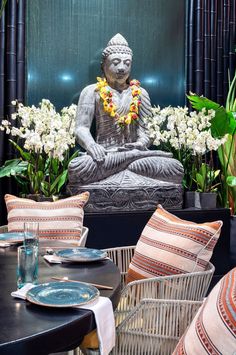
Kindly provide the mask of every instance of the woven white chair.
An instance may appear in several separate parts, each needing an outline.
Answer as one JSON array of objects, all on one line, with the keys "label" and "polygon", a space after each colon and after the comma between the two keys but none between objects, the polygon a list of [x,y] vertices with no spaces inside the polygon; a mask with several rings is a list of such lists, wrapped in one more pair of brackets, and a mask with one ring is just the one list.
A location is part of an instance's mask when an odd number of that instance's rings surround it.
[{"label": "woven white chair", "polygon": [[[171,355],[179,340],[191,322],[202,302],[198,301],[150,299],[142,299],[116,328],[116,345],[110,354],[115,355]],[[100,354],[99,350],[86,349],[85,354],[88,355],[98,355]],[[74,351],[74,355],[78,355],[82,354],[79,348]]]},{"label": "woven white chair", "polygon": [[196,301],[202,301],[206,294],[215,270],[214,265],[209,262],[205,271],[200,271],[183,274],[156,277],[130,282],[129,284],[125,285],[124,281],[128,270],[128,267],[134,252],[135,246],[128,247],[124,247],[105,249],[112,260],[119,268],[121,272],[121,281],[123,286],[119,303],[115,313],[116,325],[120,324],[131,310],[144,298],[161,299],[189,300]]},{"label": "woven white chair", "polygon": [[127,355],[171,355],[179,340],[192,320],[202,303],[203,302],[198,301],[172,300],[143,299],[139,303],[116,328],[116,345],[111,354],[118,355],[126,354]]},{"label": "woven white chair", "polygon": [[[88,227],[83,226],[82,228],[81,237],[79,241],[79,246],[81,247],[85,247],[86,243],[89,230]],[[8,226],[6,225],[2,225],[4,226],[0,226],[0,233],[4,233],[8,232]]]},{"label": "woven white chair", "polygon": [[[125,285],[125,277],[136,246],[105,249],[113,262],[119,267],[121,274],[123,286],[119,303],[115,313],[117,337],[116,347],[111,354],[130,355],[157,355],[155,354],[166,355],[171,354],[180,337],[191,320],[206,294],[215,270],[214,266],[209,262],[205,271],[191,272],[191,273],[167,276],[162,276],[130,282],[129,284]],[[91,355],[99,354],[99,351],[94,350],[85,352]],[[78,348],[75,354],[81,354]]]}]

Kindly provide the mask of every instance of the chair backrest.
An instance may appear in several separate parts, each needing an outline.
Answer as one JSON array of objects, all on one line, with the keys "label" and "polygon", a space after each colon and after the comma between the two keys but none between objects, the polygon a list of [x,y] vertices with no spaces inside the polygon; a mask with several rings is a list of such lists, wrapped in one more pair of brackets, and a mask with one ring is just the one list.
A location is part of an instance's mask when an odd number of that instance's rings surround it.
[{"label": "chair backrest", "polygon": [[[89,230],[88,227],[83,226],[82,228],[81,237],[79,241],[79,246],[84,247],[86,244],[88,234]],[[4,226],[0,226],[0,233],[4,233],[8,232],[8,226],[6,225],[2,225]]]},{"label": "chair backrest", "polygon": [[144,298],[168,299],[189,300],[201,301],[205,297],[215,270],[214,265],[209,262],[205,271],[182,274],[173,275],[167,276],[162,276],[135,281],[127,284],[123,290],[123,293],[128,292],[130,301],[133,300],[135,304]]},{"label": "chair backrest", "polygon": [[[131,282],[128,287],[129,295],[139,300],[146,297],[168,299],[178,299],[197,300],[201,300],[205,297],[215,270],[213,263],[207,262],[206,270],[193,272],[189,273],[158,277]],[[125,279],[129,265],[135,250],[135,246],[125,246],[114,248],[104,249],[108,254],[111,259],[118,267],[120,269],[121,275],[122,288],[126,288]]]}]

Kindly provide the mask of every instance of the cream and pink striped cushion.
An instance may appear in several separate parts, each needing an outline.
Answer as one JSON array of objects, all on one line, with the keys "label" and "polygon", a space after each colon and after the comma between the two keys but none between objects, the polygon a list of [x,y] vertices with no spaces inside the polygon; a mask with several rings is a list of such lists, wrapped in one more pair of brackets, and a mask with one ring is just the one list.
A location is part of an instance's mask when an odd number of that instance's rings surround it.
[{"label": "cream and pink striped cushion", "polygon": [[210,259],[214,248],[219,237],[222,225],[222,221],[209,222],[199,224],[181,219],[168,212],[159,204],[156,210],[145,227],[137,244],[134,255],[130,264],[127,277],[127,282],[140,279],[158,276],[162,276],[185,273],[195,271],[200,271],[205,270],[207,263]]},{"label": "cream and pink striped cushion", "polygon": [[17,231],[21,233],[24,229],[24,222],[34,221],[39,222],[39,237],[44,238],[70,240],[80,240],[83,223],[84,212],[83,208],[89,197],[88,191],[81,194],[52,202],[37,202],[29,199],[17,197],[9,194],[5,195],[5,199],[8,215],[8,231],[11,232]]},{"label": "cream and pink striped cushion", "polygon": [[205,355],[209,354],[216,355],[232,355],[236,354],[236,267],[224,276],[213,289],[199,310],[186,332],[180,340],[172,355]]}]

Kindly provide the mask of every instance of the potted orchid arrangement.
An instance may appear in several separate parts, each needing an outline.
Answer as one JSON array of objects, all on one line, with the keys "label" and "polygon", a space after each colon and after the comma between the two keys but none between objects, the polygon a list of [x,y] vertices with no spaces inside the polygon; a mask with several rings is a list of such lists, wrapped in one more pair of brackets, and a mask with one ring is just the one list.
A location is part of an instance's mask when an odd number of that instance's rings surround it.
[{"label": "potted orchid arrangement", "polygon": [[194,109],[201,111],[203,109],[207,110],[207,112],[214,110],[215,114],[211,124],[211,134],[216,139],[221,139],[223,136],[228,138],[218,147],[217,151],[222,170],[221,191],[221,202],[222,206],[231,208],[232,213],[236,213],[236,166],[235,162],[236,150],[236,71],[234,77],[230,84],[225,107],[207,98],[192,93],[187,96],[191,103]]},{"label": "potted orchid arrangement", "polygon": [[18,157],[14,159],[6,161],[4,165],[0,168],[0,177],[14,177],[19,185],[21,194],[31,194],[42,195],[46,197],[52,197],[60,194],[66,183],[68,178],[68,165],[71,160],[79,154],[76,150],[71,156],[70,151],[75,145],[74,129],[75,121],[76,105],[73,104],[69,107],[64,107],[59,114],[53,105],[49,100],[43,99],[36,108],[33,104],[30,108],[14,100],[12,103],[16,108],[16,112],[12,114],[12,120],[17,122],[16,127],[12,125],[10,121],[4,119],[1,123],[0,129],[4,131],[12,137],[9,140],[18,153]]},{"label": "potted orchid arrangement", "polygon": [[[162,109],[159,107],[152,108],[152,117],[145,118],[150,137],[153,141],[154,145],[168,151],[172,152],[174,158],[179,160],[182,164],[184,168],[183,188],[188,191],[194,191],[191,196],[193,203],[196,199],[197,181],[200,177],[201,171],[204,167],[208,167],[207,157],[211,155],[211,151],[216,150],[228,140],[226,135],[220,138],[213,137],[211,130],[211,122],[215,115],[215,111],[203,109],[199,111],[189,112],[188,107],[173,107],[169,106]],[[211,179],[209,179],[209,173],[202,174],[202,193],[217,188],[209,185],[216,179],[220,172],[214,170],[212,166],[212,160],[210,157],[211,175]]]}]

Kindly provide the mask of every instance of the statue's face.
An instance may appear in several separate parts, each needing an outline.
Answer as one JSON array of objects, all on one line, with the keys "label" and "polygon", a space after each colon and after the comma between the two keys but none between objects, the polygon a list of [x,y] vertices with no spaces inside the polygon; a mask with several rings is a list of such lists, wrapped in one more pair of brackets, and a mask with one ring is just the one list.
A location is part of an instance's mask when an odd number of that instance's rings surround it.
[{"label": "statue's face", "polygon": [[130,75],[131,70],[132,58],[130,54],[116,53],[112,54],[110,54],[106,59],[104,63],[104,67],[103,67],[105,75],[107,82],[111,84],[112,83],[116,82],[120,84],[124,84]]}]

